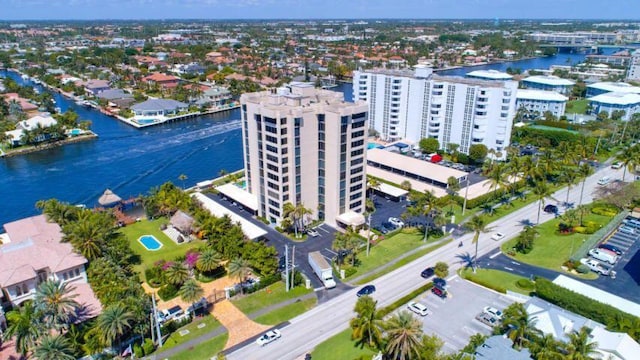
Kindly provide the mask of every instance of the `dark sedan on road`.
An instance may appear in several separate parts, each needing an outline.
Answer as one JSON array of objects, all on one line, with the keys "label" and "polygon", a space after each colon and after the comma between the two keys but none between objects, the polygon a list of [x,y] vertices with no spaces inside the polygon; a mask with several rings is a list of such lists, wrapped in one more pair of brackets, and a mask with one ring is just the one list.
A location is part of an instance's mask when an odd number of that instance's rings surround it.
[{"label": "dark sedan on road", "polygon": [[429,267],[427,268],[421,272],[421,276],[426,279],[434,275],[435,271],[434,267]]},{"label": "dark sedan on road", "polygon": [[373,285],[367,285],[361,289],[357,292],[357,296],[360,297],[373,294],[376,290],[375,286]]}]

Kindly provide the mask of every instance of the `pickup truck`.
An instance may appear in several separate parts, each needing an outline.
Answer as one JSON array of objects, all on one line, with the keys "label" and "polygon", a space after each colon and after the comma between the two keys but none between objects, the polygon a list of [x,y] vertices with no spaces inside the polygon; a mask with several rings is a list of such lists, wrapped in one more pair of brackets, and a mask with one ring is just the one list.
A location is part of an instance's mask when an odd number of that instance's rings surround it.
[{"label": "pickup truck", "polygon": [[608,276],[610,273],[610,267],[605,265],[598,261],[594,259],[593,259],[584,258],[580,260],[581,263],[588,267],[591,271],[595,272],[604,276]]}]

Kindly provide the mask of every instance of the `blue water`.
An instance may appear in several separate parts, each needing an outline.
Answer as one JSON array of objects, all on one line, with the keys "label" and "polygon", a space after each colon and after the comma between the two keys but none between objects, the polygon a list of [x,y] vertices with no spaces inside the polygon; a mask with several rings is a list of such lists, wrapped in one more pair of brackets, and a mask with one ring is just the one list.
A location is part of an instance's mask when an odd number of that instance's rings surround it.
[{"label": "blue water", "polygon": [[139,242],[148,250],[151,251],[155,251],[161,248],[162,247],[162,243],[157,240],[153,235],[144,235],[139,238]]},{"label": "blue water", "polygon": [[[92,121],[91,129],[99,135],[99,139],[67,145],[28,155],[0,159],[0,197],[3,201],[0,207],[0,224],[37,214],[34,204],[41,199],[55,198],[75,204],[85,204],[91,208],[105,189],[109,188],[123,198],[144,194],[152,187],[170,180],[181,186],[191,186],[198,182],[217,177],[220,170],[234,171],[243,167],[239,109],[218,114],[151,127],[139,130],[90,108],[79,106],[57,94],[53,95],[62,112],[72,107],[82,119]],[[556,56],[476,67],[469,67],[441,72],[450,75],[462,75],[477,69],[491,69],[504,70],[509,66],[523,69],[534,68],[547,68],[553,64],[566,64],[568,58],[573,64],[584,60],[583,54],[560,54]],[[333,90],[343,92],[347,101],[352,101],[352,84],[341,84]],[[0,72],[0,77],[9,76],[21,84],[35,85],[12,72]],[[183,184],[177,177],[184,173],[188,178]]]}]

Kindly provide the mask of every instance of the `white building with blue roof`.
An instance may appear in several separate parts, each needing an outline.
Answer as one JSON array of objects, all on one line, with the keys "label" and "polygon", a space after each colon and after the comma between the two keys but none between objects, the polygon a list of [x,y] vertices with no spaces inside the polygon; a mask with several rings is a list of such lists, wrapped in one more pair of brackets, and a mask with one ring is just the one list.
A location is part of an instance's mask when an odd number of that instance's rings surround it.
[{"label": "white building with blue roof", "polygon": [[521,81],[522,86],[527,89],[531,89],[547,91],[554,91],[565,95],[570,93],[575,83],[574,81],[566,79],[551,75],[534,75],[526,78]]}]

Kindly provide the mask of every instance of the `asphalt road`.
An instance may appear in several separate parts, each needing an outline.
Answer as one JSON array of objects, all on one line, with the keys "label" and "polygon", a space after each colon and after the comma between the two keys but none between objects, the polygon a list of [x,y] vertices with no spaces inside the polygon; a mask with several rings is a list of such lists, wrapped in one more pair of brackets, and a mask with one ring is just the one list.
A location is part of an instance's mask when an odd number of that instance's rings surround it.
[{"label": "asphalt road", "polygon": [[[296,359],[311,351],[317,345],[348,327],[348,323],[353,315],[353,308],[357,300],[356,293],[357,289],[353,289],[327,301],[311,310],[291,320],[289,324],[281,328],[282,338],[264,347],[260,347],[253,342],[227,355],[228,359]],[[372,296],[378,301],[378,306],[386,306],[406,294],[424,284],[425,280],[420,277],[420,273],[426,264],[432,264],[438,261],[447,261],[450,265],[453,272],[461,266],[459,256],[463,253],[474,254],[474,246],[470,243],[474,234],[467,234],[459,238],[465,245],[460,249],[455,242],[441,248],[373,281],[378,291]],[[490,224],[493,228],[492,232],[480,236],[478,251],[479,257],[489,253],[494,253],[500,244],[516,236],[527,222],[535,222],[538,208],[537,201]],[[605,167],[599,170],[586,180],[583,203],[591,202],[593,189],[597,186],[597,180],[606,175],[614,179],[621,179],[622,172]],[[569,202],[578,203],[581,184],[572,189]],[[490,240],[491,234],[498,231],[506,235],[501,241]],[[554,198],[564,200],[566,196],[566,188],[554,193]],[[539,221],[544,222],[554,218],[554,215],[542,213]]]}]

